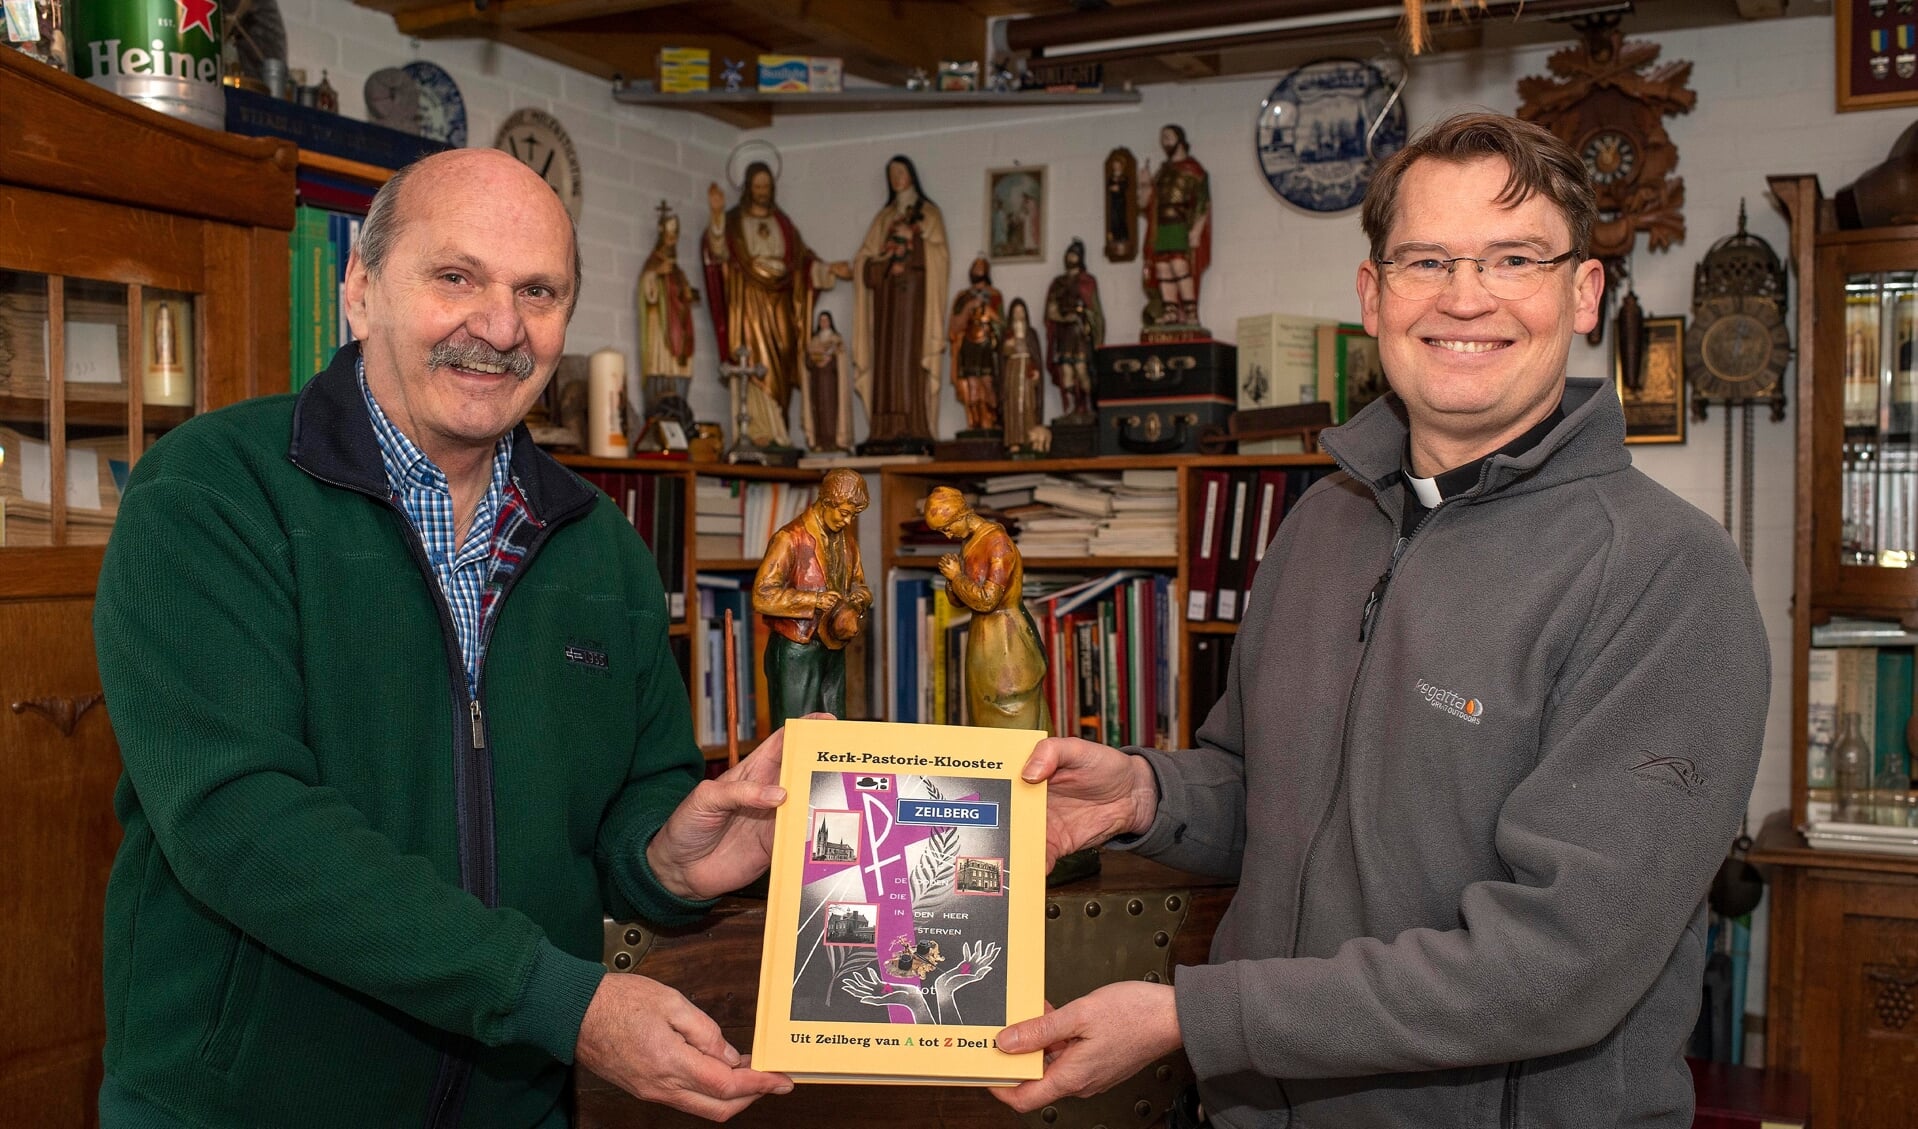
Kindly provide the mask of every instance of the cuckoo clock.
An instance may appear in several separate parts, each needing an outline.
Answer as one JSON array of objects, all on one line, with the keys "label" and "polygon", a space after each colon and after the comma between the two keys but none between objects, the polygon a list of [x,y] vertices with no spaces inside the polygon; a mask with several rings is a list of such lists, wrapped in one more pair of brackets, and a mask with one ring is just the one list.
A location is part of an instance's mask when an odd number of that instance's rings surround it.
[{"label": "cuckoo clock", "polygon": [[[1642,232],[1651,250],[1662,250],[1685,237],[1683,180],[1673,174],[1679,152],[1662,125],[1665,116],[1691,110],[1697,97],[1687,86],[1692,63],[1676,61],[1655,65],[1660,47],[1646,40],[1624,41],[1615,15],[1575,21],[1582,43],[1553,53],[1546,62],[1554,77],[1530,76],[1519,80],[1519,117],[1539,124],[1567,143],[1584,161],[1596,191],[1598,218],[1587,254],[1602,261],[1605,269],[1607,303],[1617,291],[1625,263]],[[1603,316],[1588,338],[1595,344],[1603,337]]]}]

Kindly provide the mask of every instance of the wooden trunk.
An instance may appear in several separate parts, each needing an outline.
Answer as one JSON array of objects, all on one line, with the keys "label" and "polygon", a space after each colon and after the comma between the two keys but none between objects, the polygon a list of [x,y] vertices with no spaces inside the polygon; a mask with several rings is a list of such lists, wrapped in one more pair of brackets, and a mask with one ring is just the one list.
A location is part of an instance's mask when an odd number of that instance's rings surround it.
[{"label": "wooden trunk", "polygon": [[[1101,873],[1047,892],[1046,997],[1055,1007],[1102,984],[1127,979],[1168,982],[1176,965],[1202,964],[1234,889],[1229,883],[1172,870],[1129,854],[1105,853]],[[1182,1053],[1176,1053],[1093,1099],[1071,1099],[1021,1118],[983,1088],[802,1084],[790,1095],[761,1099],[729,1123],[749,1129],[833,1129],[886,1122],[926,1127],[1044,1127],[1155,1125],[1193,1075]],[[617,971],[635,971],[677,988],[716,1019],[732,1045],[750,1052],[765,918],[763,901],[729,897],[695,929],[656,933],[635,925],[608,923],[606,962]],[[582,1070],[577,1081],[578,1129],[678,1129],[706,1123],[663,1107],[640,1102]]]}]

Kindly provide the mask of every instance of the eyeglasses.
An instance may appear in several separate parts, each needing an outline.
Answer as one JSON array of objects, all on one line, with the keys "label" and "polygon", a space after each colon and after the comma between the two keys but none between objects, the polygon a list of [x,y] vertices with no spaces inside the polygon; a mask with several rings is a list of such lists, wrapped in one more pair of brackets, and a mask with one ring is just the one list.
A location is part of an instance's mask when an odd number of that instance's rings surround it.
[{"label": "eyeglasses", "polygon": [[1476,264],[1480,283],[1493,297],[1507,301],[1521,301],[1538,293],[1548,273],[1559,264],[1580,259],[1581,251],[1573,249],[1551,258],[1535,258],[1528,244],[1512,247],[1491,247],[1481,256],[1440,257],[1415,251],[1393,260],[1375,260],[1391,290],[1400,297],[1409,301],[1422,301],[1436,297],[1447,287],[1458,263]]}]

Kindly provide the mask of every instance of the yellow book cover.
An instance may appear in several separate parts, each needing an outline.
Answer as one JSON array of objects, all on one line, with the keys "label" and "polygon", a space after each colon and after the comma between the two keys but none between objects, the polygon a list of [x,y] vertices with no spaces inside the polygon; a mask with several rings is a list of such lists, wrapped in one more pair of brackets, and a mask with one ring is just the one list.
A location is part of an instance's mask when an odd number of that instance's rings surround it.
[{"label": "yellow book cover", "polygon": [[1042,733],[1033,730],[803,719],[787,722],[781,775],[789,799],[777,810],[752,1066],[807,1081],[909,1084],[1009,1085],[1041,1076],[1042,1055],[999,1052],[993,1038],[1002,1027],[1043,1013],[1045,786],[1020,780],[1019,772]]}]

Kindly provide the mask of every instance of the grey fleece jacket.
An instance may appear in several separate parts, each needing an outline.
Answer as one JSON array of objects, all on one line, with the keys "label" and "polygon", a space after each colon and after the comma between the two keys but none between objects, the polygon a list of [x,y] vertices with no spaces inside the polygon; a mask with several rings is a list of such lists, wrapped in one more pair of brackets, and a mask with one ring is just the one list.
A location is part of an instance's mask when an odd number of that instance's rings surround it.
[{"label": "grey fleece jacket", "polygon": [[[1129,846],[1170,865],[1240,880],[1206,965],[1176,970],[1176,1003],[1186,1046],[1214,1123],[1229,1127],[1688,1127],[1693,1089],[1680,1053],[1699,1009],[1708,883],[1735,833],[1759,762],[1769,689],[1768,645],[1748,577],[1729,537],[1704,514],[1630,467],[1619,404],[1607,384],[1569,380],[1562,423],[1523,456],[1490,458],[1475,488],[1440,505],[1400,544],[1404,426],[1389,396],[1322,440],[1341,468],[1295,504],[1261,566],[1221,700],[1197,734],[1197,750],[1146,752],[1163,792],[1155,824]],[[1391,572],[1362,643],[1361,610],[1386,572]]]}]

